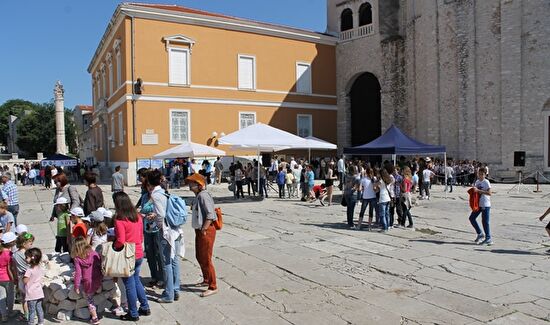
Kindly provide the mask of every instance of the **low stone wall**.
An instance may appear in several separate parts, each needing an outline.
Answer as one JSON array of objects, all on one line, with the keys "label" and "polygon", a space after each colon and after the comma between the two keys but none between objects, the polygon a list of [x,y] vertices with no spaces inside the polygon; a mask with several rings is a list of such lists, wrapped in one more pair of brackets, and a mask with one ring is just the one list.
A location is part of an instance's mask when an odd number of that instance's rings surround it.
[{"label": "low stone wall", "polygon": [[[43,259],[44,275],[43,289],[45,297],[43,306],[46,313],[54,316],[58,319],[63,321],[75,318],[87,320],[91,317],[88,308],[88,302],[83,293],[77,294],[74,289],[74,265],[70,262],[70,258],[69,254],[55,254],[45,254]],[[115,282],[109,278],[104,278],[102,285],[95,294],[94,299],[98,312],[106,310],[110,310],[113,306],[112,300],[121,296],[121,292]]]}]

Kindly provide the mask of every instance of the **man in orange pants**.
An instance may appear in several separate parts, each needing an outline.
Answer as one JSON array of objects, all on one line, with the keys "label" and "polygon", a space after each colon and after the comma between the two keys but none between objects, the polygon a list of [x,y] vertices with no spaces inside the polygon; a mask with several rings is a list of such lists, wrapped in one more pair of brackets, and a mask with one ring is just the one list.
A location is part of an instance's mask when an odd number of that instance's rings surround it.
[{"label": "man in orange pants", "polygon": [[186,179],[189,185],[190,190],[197,195],[192,207],[192,226],[195,230],[196,236],[195,243],[196,253],[196,257],[201,269],[203,276],[203,281],[197,285],[203,287],[209,287],[201,295],[201,297],[206,297],[217,293],[216,275],[212,259],[213,250],[216,234],[216,229],[212,223],[217,219],[214,204],[212,196],[205,190],[206,182],[202,175],[196,173]]}]

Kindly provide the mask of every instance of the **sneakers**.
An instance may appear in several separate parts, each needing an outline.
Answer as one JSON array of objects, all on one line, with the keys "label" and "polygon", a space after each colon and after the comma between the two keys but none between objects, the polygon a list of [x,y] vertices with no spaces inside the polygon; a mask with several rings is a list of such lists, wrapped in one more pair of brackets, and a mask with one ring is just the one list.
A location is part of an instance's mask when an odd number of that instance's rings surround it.
[{"label": "sneakers", "polygon": [[143,309],[139,308],[138,311],[138,315],[141,316],[150,316],[151,314],[151,310],[149,309]]},{"label": "sneakers", "polygon": [[358,229],[354,224],[353,226],[349,226],[349,229],[352,230],[357,230]]},{"label": "sneakers", "polygon": [[126,313],[123,307],[120,306],[118,307],[114,309],[113,309],[112,313],[118,317],[119,317],[126,314]]},{"label": "sneakers", "polygon": [[94,318],[90,320],[90,324],[96,325],[100,324],[100,322],[99,318],[95,318],[94,320]]},{"label": "sneakers", "polygon": [[201,297],[207,297],[215,294],[219,291],[216,289],[209,289],[200,294]]},{"label": "sneakers", "polygon": [[485,239],[484,241],[480,243],[480,245],[484,245],[491,246],[494,244],[492,240],[493,239],[488,238],[490,239]]},{"label": "sneakers", "polygon": [[475,243],[479,245],[483,243],[485,238],[484,234],[480,233],[482,234],[478,234],[475,240]]}]

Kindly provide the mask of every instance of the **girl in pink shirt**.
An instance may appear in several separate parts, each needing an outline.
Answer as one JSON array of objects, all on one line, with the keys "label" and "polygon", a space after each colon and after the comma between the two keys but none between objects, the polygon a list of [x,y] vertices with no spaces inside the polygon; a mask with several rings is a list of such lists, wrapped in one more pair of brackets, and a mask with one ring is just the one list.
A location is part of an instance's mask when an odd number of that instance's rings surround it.
[{"label": "girl in pink shirt", "polygon": [[80,294],[81,289],[84,292],[88,302],[88,307],[91,317],[91,324],[99,324],[100,322],[97,313],[97,308],[94,302],[94,294],[102,284],[103,275],[101,269],[101,259],[97,252],[92,248],[84,237],[80,236],[75,239],[72,248],[71,255],[74,260],[75,269],[74,286],[76,294]]},{"label": "girl in pink shirt", "polygon": [[26,262],[27,262],[29,266],[24,275],[23,282],[25,286],[25,298],[29,311],[28,324],[34,325],[34,318],[36,313],[38,317],[38,324],[40,325],[44,324],[44,313],[42,303],[44,297],[43,288],[42,290],[43,271],[39,265],[42,258],[42,254],[39,248],[31,248],[25,251]]},{"label": "girl in pink shirt", "polygon": [[12,265],[13,261],[12,254],[12,249],[15,245],[16,241],[16,235],[12,232],[7,232],[2,235],[0,250],[0,313],[2,322],[8,322],[8,315],[13,311],[14,299],[14,282],[16,278],[12,272]]}]

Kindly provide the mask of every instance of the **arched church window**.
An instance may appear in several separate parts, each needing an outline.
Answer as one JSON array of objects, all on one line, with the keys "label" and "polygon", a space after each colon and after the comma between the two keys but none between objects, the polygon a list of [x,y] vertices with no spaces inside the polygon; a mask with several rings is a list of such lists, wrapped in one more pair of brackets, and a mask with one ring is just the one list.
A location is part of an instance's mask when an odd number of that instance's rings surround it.
[{"label": "arched church window", "polygon": [[359,26],[363,26],[365,25],[372,24],[372,7],[370,3],[366,2],[360,6],[359,13]]},{"label": "arched church window", "polygon": [[341,20],[340,18],[341,27],[341,31],[345,31],[348,30],[353,29],[353,14],[351,9],[347,8],[348,9],[343,10],[341,14]]}]

